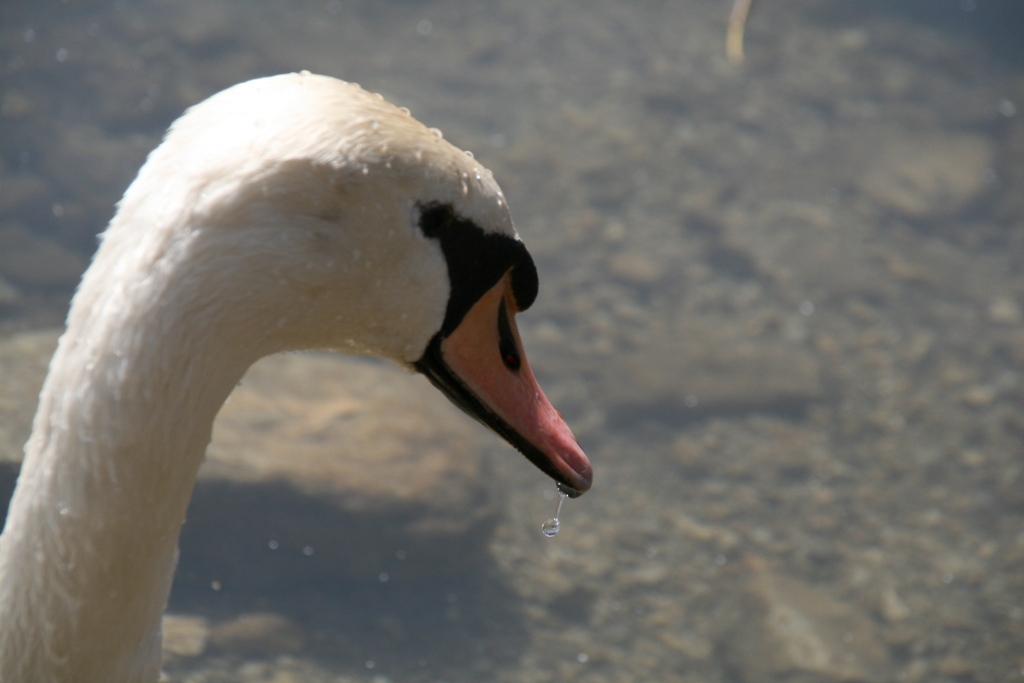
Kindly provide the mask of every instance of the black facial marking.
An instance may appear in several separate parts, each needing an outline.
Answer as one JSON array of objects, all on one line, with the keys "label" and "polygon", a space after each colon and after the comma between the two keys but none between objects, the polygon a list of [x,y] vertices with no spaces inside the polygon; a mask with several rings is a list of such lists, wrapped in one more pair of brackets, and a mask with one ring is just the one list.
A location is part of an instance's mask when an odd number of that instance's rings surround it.
[{"label": "black facial marking", "polygon": [[497,324],[499,335],[499,351],[504,365],[510,370],[514,372],[519,370],[521,366],[521,357],[513,334],[510,327],[506,307],[505,301],[503,298],[499,307]]},{"label": "black facial marking", "polygon": [[445,317],[440,333],[442,338],[448,336],[457,327],[471,307],[508,271],[512,270],[512,289],[518,310],[526,310],[535,300],[538,288],[537,272],[532,259],[522,242],[507,235],[489,234],[473,222],[458,215],[449,204],[432,203],[420,206],[419,226],[425,236],[439,241],[447,265],[451,289]]}]

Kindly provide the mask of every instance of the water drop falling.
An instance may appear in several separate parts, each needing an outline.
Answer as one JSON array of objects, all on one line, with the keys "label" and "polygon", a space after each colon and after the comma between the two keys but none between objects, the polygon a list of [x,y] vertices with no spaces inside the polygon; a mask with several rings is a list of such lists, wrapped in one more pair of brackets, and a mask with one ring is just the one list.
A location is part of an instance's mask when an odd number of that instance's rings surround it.
[{"label": "water drop falling", "polygon": [[555,513],[553,518],[546,520],[542,525],[541,529],[543,534],[549,538],[554,537],[558,532],[560,528],[560,524],[559,517],[563,502],[567,498],[567,494],[558,488],[558,500]]},{"label": "water drop falling", "polygon": [[557,518],[547,519],[543,524],[541,528],[544,535],[550,538],[555,536],[558,532],[561,524]]}]

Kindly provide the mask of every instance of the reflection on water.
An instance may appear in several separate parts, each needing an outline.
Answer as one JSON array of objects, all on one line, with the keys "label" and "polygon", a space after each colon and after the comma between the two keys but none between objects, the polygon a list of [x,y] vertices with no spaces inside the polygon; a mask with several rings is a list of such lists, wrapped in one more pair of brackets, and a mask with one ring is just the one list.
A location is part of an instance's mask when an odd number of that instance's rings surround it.
[{"label": "reflection on water", "polygon": [[[14,372],[40,353],[20,332],[56,325],[112,206],[165,126],[190,104],[243,78],[304,68],[357,81],[410,109],[494,170],[541,272],[541,296],[520,321],[535,371],[596,464],[594,491],[566,505],[573,522],[552,540],[536,532],[555,500],[548,481],[488,435],[450,449],[479,455],[470,467],[487,495],[460,503],[480,513],[464,531],[412,550],[422,513],[396,506],[326,507],[298,487],[227,479],[201,484],[183,543],[167,669],[171,680],[562,681],[1008,680],[1019,676],[1024,627],[1024,476],[1021,372],[1024,356],[1024,75],[1015,31],[1024,21],[1020,6],[1002,2],[754,3],[742,68],[724,59],[726,1],[655,3],[379,3],[300,1],[261,7],[223,2],[66,4],[4,3],[0,8],[0,117],[0,332],[3,336],[4,449],[16,454],[37,385]],[[272,428],[312,435],[344,425],[345,407],[316,396]],[[439,494],[415,510],[445,508],[449,496]],[[259,421],[242,409],[240,439]],[[378,440],[398,429],[366,428]],[[245,406],[263,406],[255,389]]]}]

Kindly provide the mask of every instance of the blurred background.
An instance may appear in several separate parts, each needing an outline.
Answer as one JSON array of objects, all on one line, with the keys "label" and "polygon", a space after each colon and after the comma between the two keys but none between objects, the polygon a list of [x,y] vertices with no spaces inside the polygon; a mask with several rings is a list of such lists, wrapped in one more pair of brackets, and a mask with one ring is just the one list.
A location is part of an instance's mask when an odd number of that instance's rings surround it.
[{"label": "blurred background", "polygon": [[533,367],[595,464],[595,489],[563,508],[561,534],[546,540],[539,526],[554,510],[554,487],[519,456],[436,398],[424,381],[378,363],[296,355],[259,365],[226,408],[188,520],[166,632],[166,674],[169,681],[668,681],[1009,681],[1024,678],[1024,19],[1024,4],[996,0],[755,1],[747,24],[744,63],[725,59],[728,0],[517,2],[305,0],[257,3],[245,0],[66,2],[6,0],[0,6],[0,363],[0,503],[6,506],[45,366],[73,290],[121,193],[167,126],[187,107],[238,81],[301,68],[362,83],[437,128],[495,172],[541,273],[541,296],[519,320]]}]

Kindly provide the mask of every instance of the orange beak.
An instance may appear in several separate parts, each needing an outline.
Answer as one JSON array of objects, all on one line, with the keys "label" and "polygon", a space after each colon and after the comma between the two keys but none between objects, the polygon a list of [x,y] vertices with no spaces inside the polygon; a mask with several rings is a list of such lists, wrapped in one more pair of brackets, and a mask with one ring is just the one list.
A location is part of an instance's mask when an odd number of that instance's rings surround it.
[{"label": "orange beak", "polygon": [[536,380],[526,359],[514,317],[517,310],[510,280],[510,272],[506,274],[472,306],[455,329],[444,338],[439,333],[430,343],[422,358],[415,363],[416,368],[463,410],[501,436],[559,484],[559,488],[573,498],[589,490],[592,483],[592,466],[564,420],[547,399]]}]

